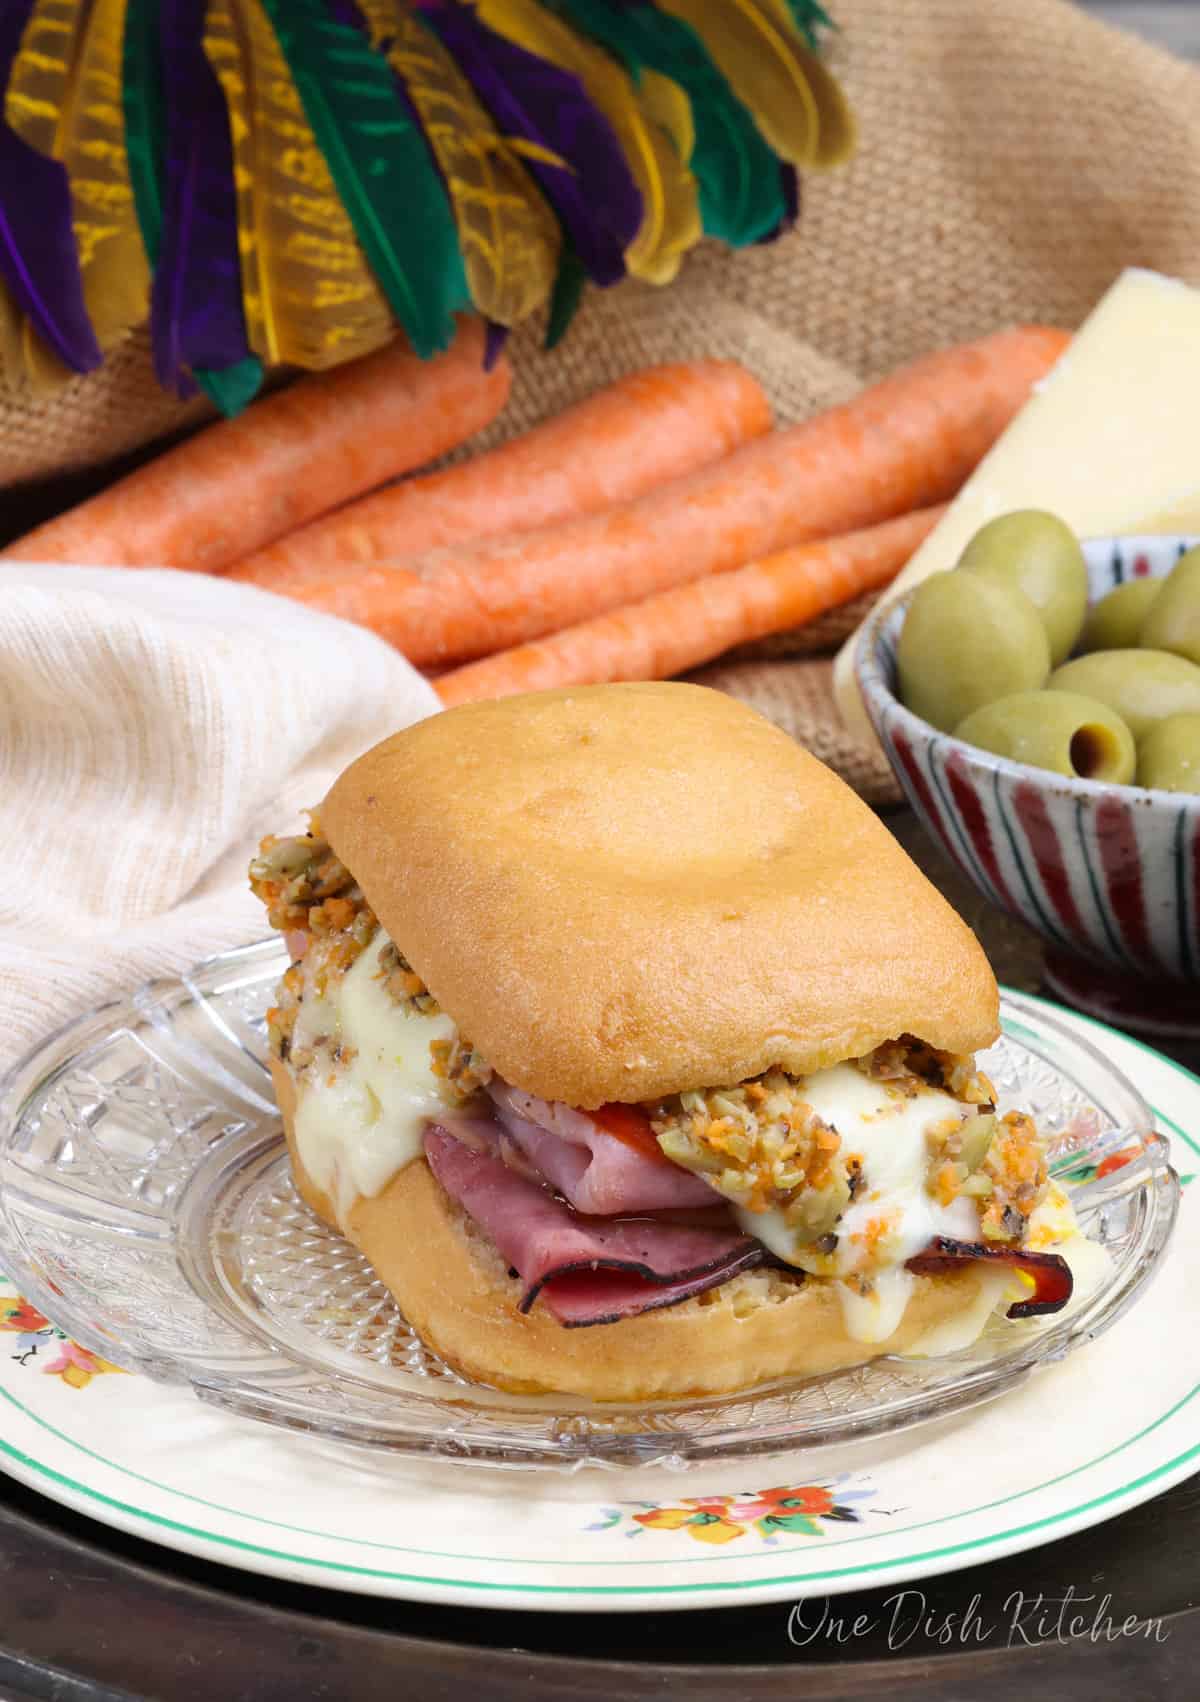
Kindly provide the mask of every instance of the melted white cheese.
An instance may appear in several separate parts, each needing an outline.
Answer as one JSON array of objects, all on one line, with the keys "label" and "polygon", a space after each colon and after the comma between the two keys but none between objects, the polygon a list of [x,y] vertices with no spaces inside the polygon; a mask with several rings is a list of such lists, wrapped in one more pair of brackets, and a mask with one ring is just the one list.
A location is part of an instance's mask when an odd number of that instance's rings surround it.
[{"label": "melted white cheese", "polygon": [[891,1265],[878,1270],[865,1293],[847,1282],[836,1282],[834,1286],[839,1296],[847,1334],[856,1341],[875,1344],[888,1340],[901,1325],[916,1282],[916,1276],[902,1265]]},{"label": "melted white cheese", "polygon": [[805,1266],[836,1281],[848,1335],[870,1344],[887,1340],[901,1324],[916,1280],[904,1265],[937,1234],[964,1240],[979,1239],[979,1213],[972,1199],[961,1196],[946,1208],[930,1198],[925,1186],[929,1162],[926,1130],[950,1117],[962,1117],[964,1108],[947,1093],[927,1086],[911,1099],[888,1093],[886,1084],[868,1076],[852,1065],[842,1064],[806,1078],[803,1098],[841,1135],[843,1157],[861,1159],[864,1184],[837,1224],[837,1245],[833,1253],[812,1258],[811,1249],[797,1248],[794,1234],[777,1208],[761,1213],[735,1208],[739,1223],[785,1261]]},{"label": "melted white cheese", "polygon": [[430,1042],[453,1039],[454,1023],[444,1014],[428,1015],[407,1010],[391,998],[380,975],[378,956],[389,941],[382,929],[324,1000],[307,993],[298,1010],[293,1047],[310,1047],[327,1038],[354,1050],[348,1063],[326,1067],[324,1050],[304,1077],[295,1118],[295,1137],[303,1165],[316,1184],[329,1196],[342,1224],[357,1197],[378,1195],[398,1171],[421,1154],[425,1121],[447,1109],[431,1066]]},{"label": "melted white cheese", "polygon": [[1002,1304],[1006,1307],[1021,1295],[1013,1291],[1013,1274],[1011,1268],[1003,1265],[989,1267],[981,1263],[977,1270],[978,1288],[974,1298],[953,1315],[932,1326],[905,1350],[905,1357],[935,1357],[955,1352],[973,1345],[982,1333],[992,1315]]}]

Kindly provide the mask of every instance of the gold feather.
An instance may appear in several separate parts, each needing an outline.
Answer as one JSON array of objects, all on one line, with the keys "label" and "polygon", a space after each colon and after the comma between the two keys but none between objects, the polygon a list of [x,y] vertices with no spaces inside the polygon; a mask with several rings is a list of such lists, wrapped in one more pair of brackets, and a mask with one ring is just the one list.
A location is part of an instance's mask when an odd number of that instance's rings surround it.
[{"label": "gold feather", "polygon": [[5,97],[5,121],[31,147],[52,158],[62,110],[71,91],[73,65],[82,22],[82,9],[72,0],[38,0],[27,22],[10,74]]},{"label": "gold feather", "polygon": [[223,87],[230,118],[238,215],[238,239],[248,340],[252,351],[269,365],[285,363],[318,370],[366,353],[393,339],[394,318],[370,271],[304,112],[261,0],[209,0],[205,28],[205,49]]},{"label": "gold feather", "polygon": [[76,375],[45,346],[4,283],[0,279],[0,393],[40,399],[53,394]]},{"label": "gold feather", "polygon": [[797,43],[797,50],[818,110],[818,146],[813,165],[821,169],[834,167],[846,162],[854,154],[857,143],[857,127],[851,107],[840,84],[820,58],[803,43]]},{"label": "gold feather", "polygon": [[654,283],[667,283],[676,275],[682,255],[701,238],[701,224],[697,185],[668,134],[642,112],[631,77],[609,55],[578,35],[560,19],[531,0],[479,0],[476,9],[482,23],[528,51],[579,77],[590,100],[610,122],[643,198],[644,213],[641,228],[624,256],[629,273]]},{"label": "gold feather", "polygon": [[681,162],[689,166],[695,144],[695,124],[691,101],[682,87],[670,77],[643,66],[637,88],[637,96],[643,113],[669,134]]},{"label": "gold feather", "polygon": [[820,110],[808,73],[814,56],[805,48],[781,0],[725,0],[718,6],[711,0],[656,0],[662,9],[692,26],[739,99],[748,108],[761,134],[780,157],[802,169],[821,163]]},{"label": "gold feather", "polygon": [[786,0],[766,0],[788,32],[793,33],[796,51],[818,110],[818,148],[812,164],[819,168],[833,167],[846,162],[854,153],[857,140],[857,127],[850,105],[840,84],[826,65],[797,31],[793,32],[794,19]]},{"label": "gold feather", "polygon": [[[125,0],[92,0],[90,7],[71,0],[38,0],[13,66],[5,101],[5,119],[29,146],[64,165],[71,187],[73,229],[79,256],[84,302],[100,347],[107,351],[147,316],[150,275],[138,224],[126,158],[121,90],[121,55]],[[24,334],[26,371],[38,390],[52,389],[70,374],[27,325]]]},{"label": "gold feather", "polygon": [[562,233],[557,219],[527,171],[506,144],[470,84],[438,37],[394,0],[358,0],[376,46],[387,44],[389,62],[403,81],[449,192],[471,297],[480,312],[498,324],[513,326],[549,298],[557,272]]},{"label": "gold feather", "polygon": [[23,316],[14,302],[4,281],[0,279],[0,395],[18,396],[28,389],[22,343],[22,330]]},{"label": "gold feather", "polygon": [[27,380],[32,395],[39,399],[53,395],[76,375],[43,341],[26,317],[22,330],[22,349]]}]

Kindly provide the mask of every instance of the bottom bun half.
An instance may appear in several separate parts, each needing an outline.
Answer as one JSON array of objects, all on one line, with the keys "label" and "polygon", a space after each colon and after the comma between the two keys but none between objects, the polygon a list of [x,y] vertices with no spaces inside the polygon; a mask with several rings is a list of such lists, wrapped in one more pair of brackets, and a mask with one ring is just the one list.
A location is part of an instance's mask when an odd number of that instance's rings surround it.
[{"label": "bottom bun half", "polygon": [[310,1208],[361,1250],[422,1340],[464,1376],[509,1393],[564,1393],[597,1400],[628,1402],[730,1394],[782,1379],[827,1374],[887,1353],[902,1353],[928,1331],[971,1305],[980,1290],[979,1272],[973,1265],[945,1275],[919,1277],[899,1330],[881,1343],[863,1343],[847,1335],[841,1303],[831,1283],[772,1268],[755,1269],[677,1305],[609,1324],[566,1329],[536,1302],[528,1315],[517,1310],[522,1290],[498,1252],[436,1180],[423,1158],[408,1164],[376,1197],[358,1197],[340,1224],[332,1202],[305,1169],[294,1135],[296,1087],[287,1070],[272,1060],[272,1071],[297,1189]]}]

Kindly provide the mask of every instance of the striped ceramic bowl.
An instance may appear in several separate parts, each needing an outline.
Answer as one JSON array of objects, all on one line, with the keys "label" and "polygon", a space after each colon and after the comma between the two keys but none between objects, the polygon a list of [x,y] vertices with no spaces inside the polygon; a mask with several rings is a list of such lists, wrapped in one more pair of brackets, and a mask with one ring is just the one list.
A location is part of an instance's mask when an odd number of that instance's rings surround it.
[{"label": "striped ceramic bowl", "polygon": [[[1061,997],[1109,1020],[1159,1033],[1200,1033],[1200,797],[1068,778],[992,755],[936,730],[903,707],[896,695],[896,646],[907,598],[871,616],[857,644],[857,672],[868,711],[901,786],[928,830],[987,898],[1036,930],[1046,942],[1046,979]],[[1165,575],[1196,537],[1125,537],[1088,540],[1085,545],[1092,601],[1131,577]]]}]

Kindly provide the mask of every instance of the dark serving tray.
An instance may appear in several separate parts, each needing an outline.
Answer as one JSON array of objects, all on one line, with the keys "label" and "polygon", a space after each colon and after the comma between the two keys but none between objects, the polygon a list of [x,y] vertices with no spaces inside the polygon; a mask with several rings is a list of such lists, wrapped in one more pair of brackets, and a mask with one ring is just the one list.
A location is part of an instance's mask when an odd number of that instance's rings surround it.
[{"label": "dark serving tray", "polygon": [[711,1702],[803,1695],[826,1699],[891,1697],[897,1702],[1008,1702],[1040,1685],[1055,1702],[1184,1702],[1200,1688],[1200,1484],[1195,1479],[1103,1526],[1022,1555],[908,1587],[842,1596],[823,1602],[663,1614],[532,1614],[408,1604],[284,1584],[194,1560],[96,1526],[6,1479],[0,1485],[0,1697],[5,1702],[175,1702],[344,1702],[459,1702],[550,1702],[675,1697]]}]

